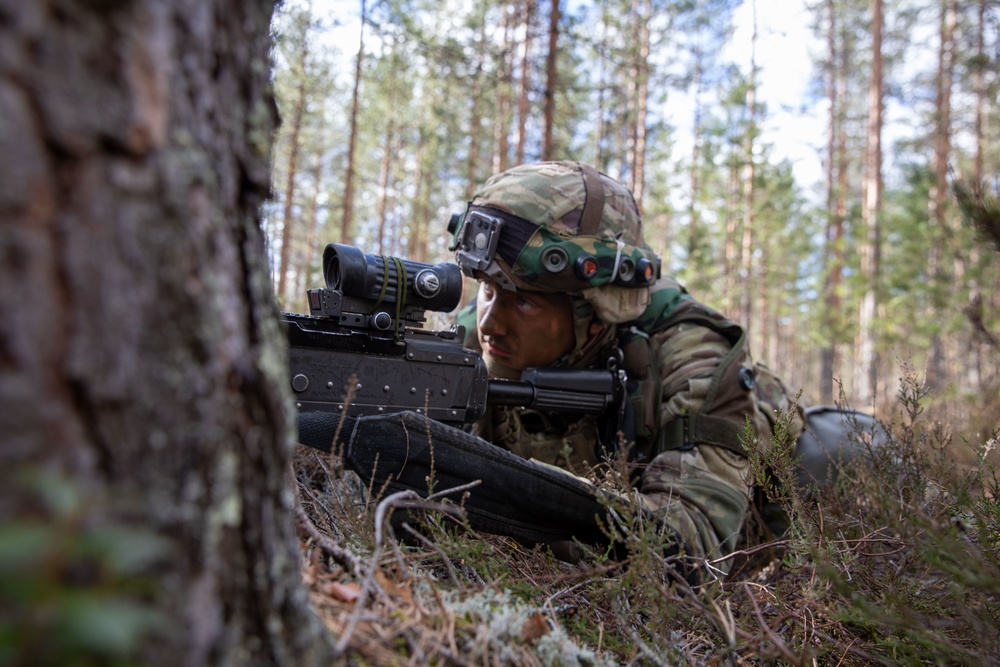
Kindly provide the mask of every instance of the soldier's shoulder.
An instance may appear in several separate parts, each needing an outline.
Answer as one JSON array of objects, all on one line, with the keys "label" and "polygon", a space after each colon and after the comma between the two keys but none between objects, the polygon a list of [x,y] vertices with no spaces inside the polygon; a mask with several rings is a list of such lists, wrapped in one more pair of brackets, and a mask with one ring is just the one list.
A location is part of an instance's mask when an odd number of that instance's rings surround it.
[{"label": "soldier's shoulder", "polygon": [[698,324],[715,329],[730,329],[736,325],[718,311],[695,299],[682,284],[672,277],[664,276],[654,285],[651,291],[649,305],[634,324],[639,330],[651,335],[661,332],[683,322]]}]

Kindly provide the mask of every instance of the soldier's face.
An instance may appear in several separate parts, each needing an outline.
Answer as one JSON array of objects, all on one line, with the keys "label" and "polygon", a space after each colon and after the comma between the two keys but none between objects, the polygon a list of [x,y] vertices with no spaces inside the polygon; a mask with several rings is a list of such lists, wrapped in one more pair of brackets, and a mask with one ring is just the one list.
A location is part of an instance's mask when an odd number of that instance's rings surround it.
[{"label": "soldier's face", "polygon": [[572,303],[569,295],[521,291],[513,292],[504,290],[491,281],[480,281],[477,303],[478,337],[489,372],[492,377],[518,379],[525,368],[548,366],[572,350],[575,342]]}]

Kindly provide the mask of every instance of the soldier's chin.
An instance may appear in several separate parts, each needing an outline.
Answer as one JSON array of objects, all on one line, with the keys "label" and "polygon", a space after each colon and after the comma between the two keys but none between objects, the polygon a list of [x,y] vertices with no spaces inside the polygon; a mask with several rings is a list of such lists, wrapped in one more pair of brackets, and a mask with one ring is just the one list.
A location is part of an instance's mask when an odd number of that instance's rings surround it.
[{"label": "soldier's chin", "polygon": [[488,351],[484,351],[482,356],[487,368],[490,378],[513,380],[519,380],[521,377],[521,370],[515,369],[502,363],[492,356]]}]

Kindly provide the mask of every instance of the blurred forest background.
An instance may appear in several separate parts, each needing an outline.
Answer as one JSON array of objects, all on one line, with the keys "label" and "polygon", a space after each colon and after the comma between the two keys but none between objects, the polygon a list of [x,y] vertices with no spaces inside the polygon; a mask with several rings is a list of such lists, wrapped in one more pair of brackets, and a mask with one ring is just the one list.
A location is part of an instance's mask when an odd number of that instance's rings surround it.
[{"label": "blurred forest background", "polygon": [[[488,175],[520,163],[546,159],[589,161],[631,187],[645,215],[647,240],[695,296],[749,326],[754,356],[769,363],[806,402],[846,400],[862,409],[888,410],[907,372],[922,377],[930,415],[988,435],[1000,410],[1000,268],[997,251],[956,204],[955,186],[995,199],[1000,171],[998,99],[999,4],[994,0],[816,0],[804,6],[811,24],[812,84],[801,113],[822,117],[823,136],[811,136],[818,182],[802,184],[788,158],[780,158],[761,132],[775,112],[760,100],[759,83],[757,8],[732,0],[456,1],[399,0],[287,1],[275,17],[274,80],[282,121],[273,159],[273,197],[264,214],[274,284],[283,310],[304,311],[304,289],[321,284],[320,260],[327,242],[348,242],[365,250],[431,262],[450,261],[446,223]],[[739,10],[752,18],[750,47],[727,60]]]}]

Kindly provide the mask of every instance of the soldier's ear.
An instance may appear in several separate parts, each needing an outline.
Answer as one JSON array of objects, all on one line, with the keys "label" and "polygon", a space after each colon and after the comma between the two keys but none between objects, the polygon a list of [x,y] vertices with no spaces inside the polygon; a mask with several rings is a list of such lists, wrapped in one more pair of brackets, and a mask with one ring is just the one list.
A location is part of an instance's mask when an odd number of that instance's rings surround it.
[{"label": "soldier's ear", "polygon": [[588,333],[591,338],[605,330],[606,325],[599,320],[594,319],[590,324]]}]

